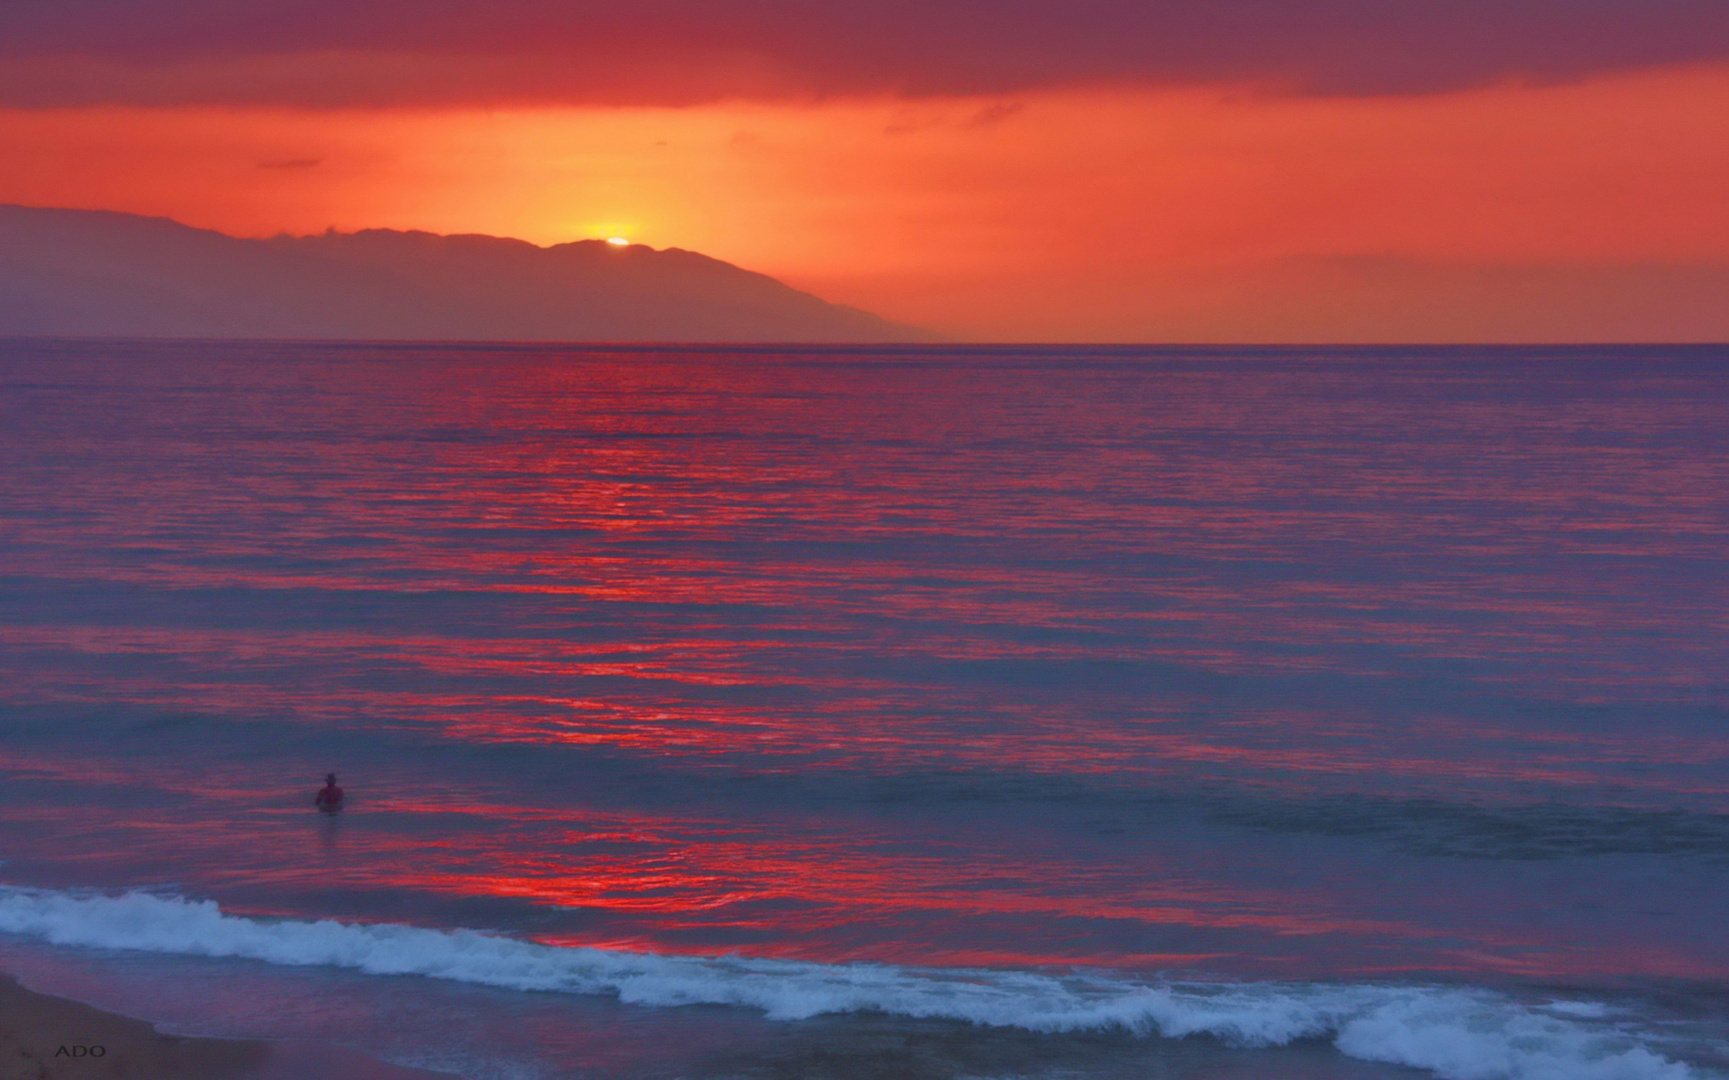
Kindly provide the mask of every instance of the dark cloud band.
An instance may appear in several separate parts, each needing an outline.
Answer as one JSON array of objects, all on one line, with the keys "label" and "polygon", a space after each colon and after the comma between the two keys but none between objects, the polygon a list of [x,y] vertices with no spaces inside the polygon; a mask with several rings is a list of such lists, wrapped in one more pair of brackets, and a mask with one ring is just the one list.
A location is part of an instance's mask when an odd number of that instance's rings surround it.
[{"label": "dark cloud band", "polygon": [[1319,93],[1418,93],[1508,80],[1559,81],[1611,70],[1729,57],[1729,4],[1716,0],[961,0],[842,2],[775,0],[237,0],[8,0],[0,9],[0,100],[12,104],[243,102],[325,105],[491,101],[550,101],[679,104],[706,100],[888,92],[912,95],[999,93],[1074,84],[1246,82]]}]

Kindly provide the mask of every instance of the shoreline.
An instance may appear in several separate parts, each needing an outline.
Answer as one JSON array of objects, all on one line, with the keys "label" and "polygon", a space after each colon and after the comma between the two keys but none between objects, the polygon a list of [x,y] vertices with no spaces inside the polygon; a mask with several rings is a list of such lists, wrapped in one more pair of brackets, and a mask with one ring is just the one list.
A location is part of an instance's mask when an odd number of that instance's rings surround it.
[{"label": "shoreline", "polygon": [[30,990],[9,973],[0,972],[0,1080],[277,1080],[455,1080],[447,1074],[392,1065],[341,1046],[311,1042],[173,1035],[161,1031],[145,1020],[111,1012],[78,1001]]}]

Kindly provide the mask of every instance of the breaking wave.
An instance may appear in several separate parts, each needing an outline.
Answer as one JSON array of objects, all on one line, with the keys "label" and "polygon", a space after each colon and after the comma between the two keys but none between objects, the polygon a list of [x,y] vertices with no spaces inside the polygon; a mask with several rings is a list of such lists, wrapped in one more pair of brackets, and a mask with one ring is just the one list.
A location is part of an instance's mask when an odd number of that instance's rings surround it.
[{"label": "breaking wave", "polygon": [[0,930],[57,944],[254,960],[286,965],[327,965],[381,975],[414,975],[526,991],[607,994],[643,1007],[713,1004],[754,1008],[785,1021],[832,1013],[871,1012],[1051,1032],[1112,1028],[1173,1038],[1207,1034],[1238,1045],[1274,1046],[1302,1039],[1326,1039],[1351,1057],[1425,1069],[1447,1080],[1703,1080],[1704,1072],[1665,1056],[1605,1007],[1583,1002],[1525,1003],[1485,990],[1430,986],[1160,981],[1098,975],[820,963],[735,957],[699,957],[547,945],[473,930],[245,917],[222,912],[215,902],[137,891],[114,895],[0,886]]}]

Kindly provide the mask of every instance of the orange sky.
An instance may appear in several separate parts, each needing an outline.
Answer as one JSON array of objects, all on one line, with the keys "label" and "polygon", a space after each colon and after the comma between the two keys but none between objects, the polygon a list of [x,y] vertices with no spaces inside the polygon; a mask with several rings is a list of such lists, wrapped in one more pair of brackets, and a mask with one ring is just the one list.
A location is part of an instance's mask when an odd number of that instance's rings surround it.
[{"label": "orange sky", "polygon": [[381,226],[516,236],[543,243],[606,235],[702,251],[839,300],[968,339],[1103,340],[1532,340],[1729,339],[1729,65],[1662,68],[1543,87],[1510,86],[1405,96],[1279,96],[1226,89],[1043,89],[1007,96],[898,99],[883,96],[659,107],[347,108],[112,106],[0,110],[0,202],[113,209],[161,215],[243,236]]}]

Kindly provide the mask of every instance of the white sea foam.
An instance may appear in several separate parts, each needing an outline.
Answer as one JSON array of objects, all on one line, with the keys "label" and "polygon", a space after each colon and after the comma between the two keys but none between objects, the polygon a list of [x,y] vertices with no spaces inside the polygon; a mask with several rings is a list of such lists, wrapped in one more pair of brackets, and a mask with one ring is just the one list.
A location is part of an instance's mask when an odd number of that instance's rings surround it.
[{"label": "white sea foam", "polygon": [[402,925],[260,919],[224,914],[215,903],[140,892],[111,895],[0,887],[0,930],[58,944],[258,960],[284,965],[329,965],[374,974],[415,975],[522,990],[615,995],[624,1002],[649,1006],[724,1004],[758,1009],[779,1020],[862,1010],[1050,1032],[1112,1027],[1169,1037],[1209,1035],[1242,1045],[1271,1046],[1305,1038],[1331,1038],[1341,1052],[1358,1058],[1414,1066],[1449,1080],[1702,1080],[1699,1070],[1664,1057],[1618,1025],[1604,1022],[1585,1007],[1527,1006],[1492,992],[1443,987],[1262,983],[1146,982],[1100,976],[684,956],[551,946],[467,930],[438,930]]}]

